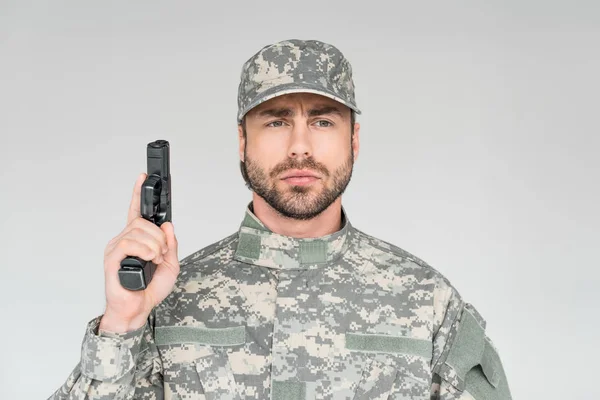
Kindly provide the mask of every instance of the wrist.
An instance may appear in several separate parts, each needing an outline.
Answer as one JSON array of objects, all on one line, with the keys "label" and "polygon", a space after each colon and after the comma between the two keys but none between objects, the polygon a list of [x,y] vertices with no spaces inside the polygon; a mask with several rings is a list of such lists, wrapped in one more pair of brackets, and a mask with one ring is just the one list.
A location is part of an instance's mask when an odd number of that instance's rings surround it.
[{"label": "wrist", "polygon": [[147,320],[147,316],[141,316],[134,318],[130,320],[121,318],[112,313],[107,309],[101,318],[98,330],[121,334],[130,332],[138,329],[145,325]]}]

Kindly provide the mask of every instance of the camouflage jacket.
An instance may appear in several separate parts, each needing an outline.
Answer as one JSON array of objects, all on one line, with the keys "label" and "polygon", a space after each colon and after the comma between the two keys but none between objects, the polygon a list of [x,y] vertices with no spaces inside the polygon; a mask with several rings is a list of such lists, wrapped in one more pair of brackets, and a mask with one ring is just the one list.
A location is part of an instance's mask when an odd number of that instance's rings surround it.
[{"label": "camouflage jacket", "polygon": [[351,225],[342,207],[342,229],[327,236],[299,239],[273,233],[253,214],[251,202],[237,232],[181,260],[181,271],[172,293],[154,309],[143,328],[123,334],[98,331],[100,316],[89,322],[82,345],[81,359],[64,383],[49,399],[217,399],[232,400],[253,399],[270,400],[339,399],[486,399],[512,399],[497,351],[485,333],[485,322],[471,304],[463,302],[459,294],[439,272],[406,251],[362,232]]}]

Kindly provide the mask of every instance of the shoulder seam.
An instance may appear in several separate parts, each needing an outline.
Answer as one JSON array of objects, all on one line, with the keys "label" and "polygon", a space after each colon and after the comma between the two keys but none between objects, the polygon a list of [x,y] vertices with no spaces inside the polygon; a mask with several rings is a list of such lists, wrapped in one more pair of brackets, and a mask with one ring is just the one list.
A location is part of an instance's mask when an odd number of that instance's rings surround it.
[{"label": "shoulder seam", "polygon": [[[439,373],[439,370],[446,360],[448,356],[449,351],[445,351],[450,348],[454,343],[456,338],[455,334],[451,339],[446,341],[440,353],[440,356],[433,367],[432,366],[432,371],[435,371],[435,373]],[[458,310],[452,320],[450,327],[453,327],[459,321],[461,316],[464,311],[465,301],[459,296],[460,306]],[[446,314],[448,311],[446,308]]]},{"label": "shoulder seam", "polygon": [[[385,251],[390,251],[395,254],[399,256],[407,258],[412,261],[425,268],[434,269],[433,267],[423,260],[403,249],[388,242],[383,240],[367,234],[355,228],[358,235],[366,238],[371,239],[370,245],[380,250]],[[387,249],[376,244],[377,240],[386,244],[391,247]]]}]

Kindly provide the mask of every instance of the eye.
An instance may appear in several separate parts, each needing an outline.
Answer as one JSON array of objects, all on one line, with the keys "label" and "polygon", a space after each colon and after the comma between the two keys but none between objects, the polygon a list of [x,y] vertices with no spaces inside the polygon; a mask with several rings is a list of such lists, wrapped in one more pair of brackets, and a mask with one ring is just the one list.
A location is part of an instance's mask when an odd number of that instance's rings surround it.
[{"label": "eye", "polygon": [[316,122],[319,127],[329,127],[334,125],[329,121],[325,120],[324,120],[320,120]]},{"label": "eye", "polygon": [[279,127],[283,126],[283,121],[277,120],[278,121],[273,121],[267,124],[266,126],[275,127]]}]

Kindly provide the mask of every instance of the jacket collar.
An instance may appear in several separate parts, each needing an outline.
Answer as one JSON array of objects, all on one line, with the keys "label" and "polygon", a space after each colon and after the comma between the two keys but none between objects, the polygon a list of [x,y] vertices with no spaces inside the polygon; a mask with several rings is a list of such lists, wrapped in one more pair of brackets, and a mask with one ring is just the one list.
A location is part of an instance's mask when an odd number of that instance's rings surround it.
[{"label": "jacket collar", "polygon": [[296,238],[275,233],[266,227],[256,216],[253,212],[252,202],[250,202],[246,209],[244,217],[238,232],[238,244],[233,257],[237,260],[245,263],[277,269],[313,269],[335,260],[341,256],[348,248],[348,234],[352,227],[342,205],[342,228],[336,232],[316,238]]}]

